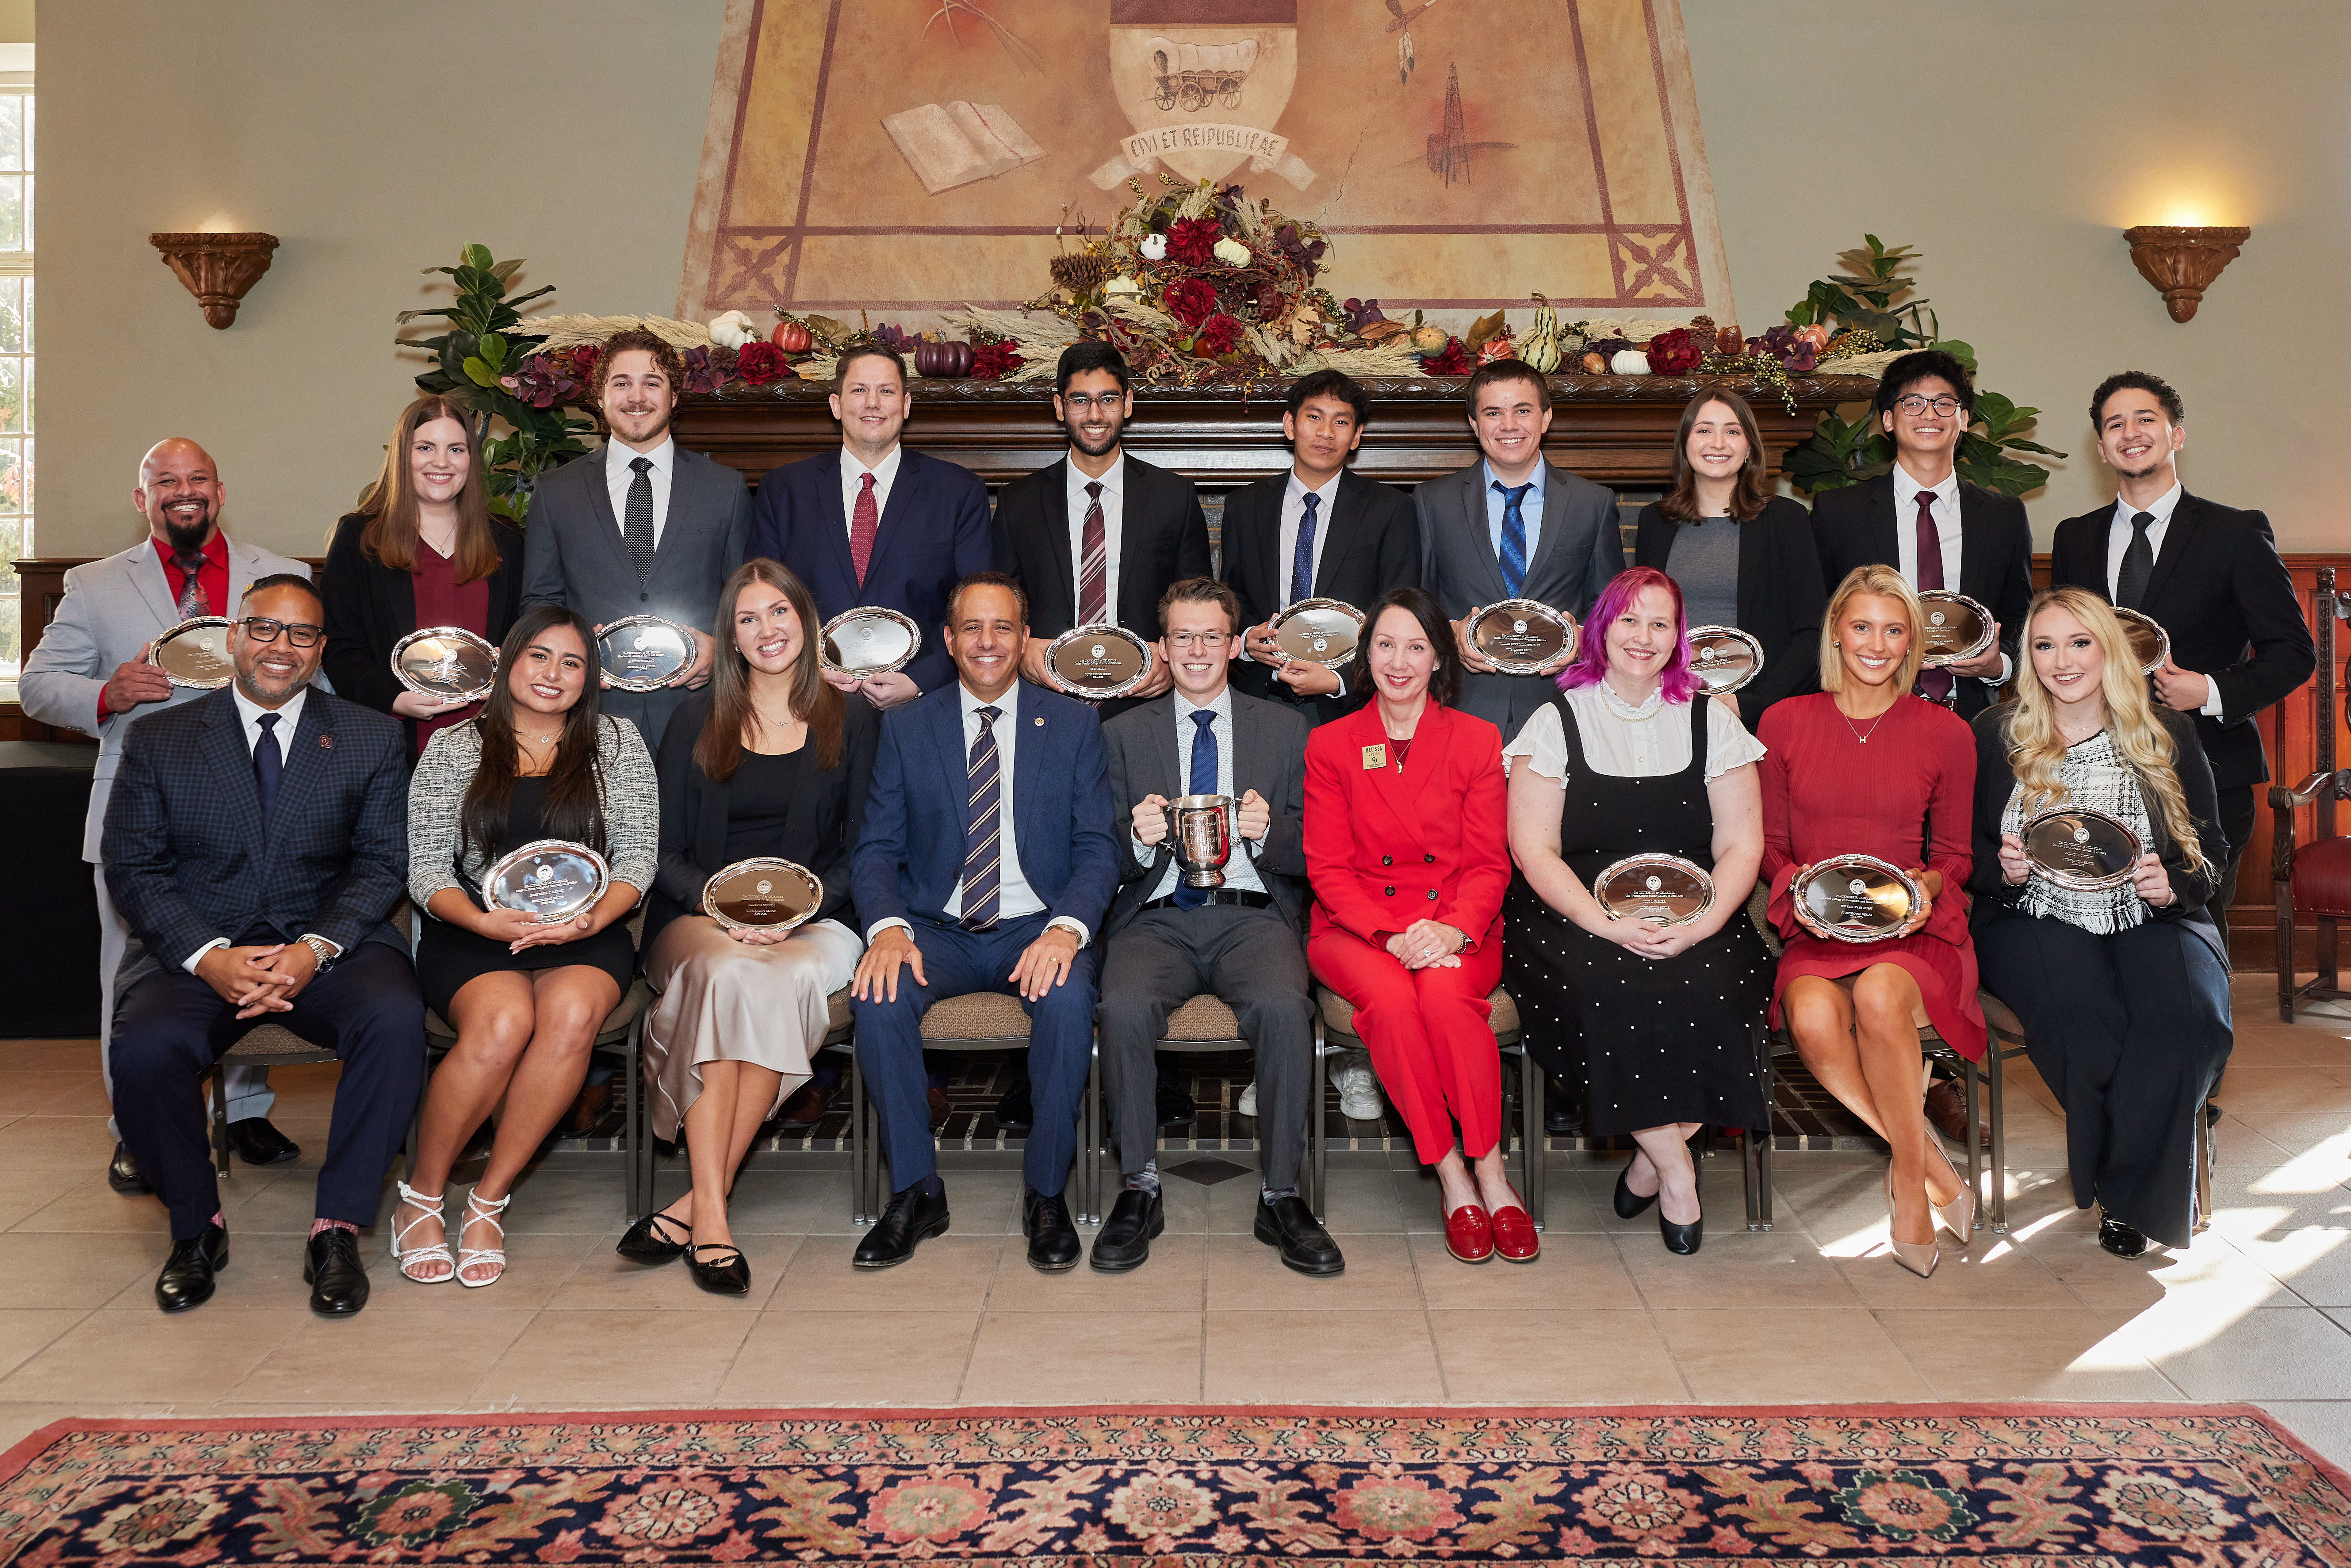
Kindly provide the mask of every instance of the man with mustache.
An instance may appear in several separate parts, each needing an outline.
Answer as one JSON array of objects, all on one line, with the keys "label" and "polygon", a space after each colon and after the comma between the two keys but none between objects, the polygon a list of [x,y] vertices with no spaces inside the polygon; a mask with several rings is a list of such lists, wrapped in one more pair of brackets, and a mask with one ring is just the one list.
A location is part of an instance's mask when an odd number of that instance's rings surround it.
[{"label": "man with mustache", "polygon": [[[226,488],[212,458],[194,440],[174,436],[157,443],[142,455],[131,499],[147,526],[147,536],[126,551],[69,570],[64,595],[19,679],[26,716],[99,740],[82,856],[93,865],[100,922],[99,1027],[102,1073],[111,1103],[113,991],[130,932],[110,894],[101,854],[101,833],[127,728],[139,714],[201,699],[202,688],[175,685],[148,654],[154,640],[183,621],[198,616],[226,616],[254,580],[275,574],[309,575],[302,563],[227,538],[219,523]],[[273,1165],[297,1160],[301,1150],[266,1119],[274,1100],[265,1068],[233,1067],[225,1074],[231,1144],[249,1165]],[[109,1131],[117,1140],[107,1175],[113,1190],[131,1195],[152,1191],[110,1119]]]}]

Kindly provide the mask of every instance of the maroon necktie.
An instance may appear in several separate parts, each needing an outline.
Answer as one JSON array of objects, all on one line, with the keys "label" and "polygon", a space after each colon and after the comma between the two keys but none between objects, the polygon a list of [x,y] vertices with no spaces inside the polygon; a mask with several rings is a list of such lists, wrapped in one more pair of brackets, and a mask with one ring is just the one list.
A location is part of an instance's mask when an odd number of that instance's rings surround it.
[{"label": "maroon necktie", "polygon": [[1090,481],[1084,486],[1091,499],[1082,524],[1079,618],[1080,624],[1099,624],[1106,619],[1106,549],[1104,519],[1100,499],[1103,486],[1099,481]]},{"label": "maroon necktie", "polygon": [[[1916,584],[1920,591],[1939,590],[1945,586],[1941,547],[1932,511],[1935,497],[1933,491],[1922,490],[1917,493]],[[1939,703],[1947,702],[1955,682],[1947,669],[1922,666],[1917,683],[1917,693]]]},{"label": "maroon necktie", "polygon": [[874,497],[876,477],[870,473],[861,476],[861,489],[855,503],[851,529],[851,545],[854,568],[860,588],[864,583],[878,529],[878,510]]}]

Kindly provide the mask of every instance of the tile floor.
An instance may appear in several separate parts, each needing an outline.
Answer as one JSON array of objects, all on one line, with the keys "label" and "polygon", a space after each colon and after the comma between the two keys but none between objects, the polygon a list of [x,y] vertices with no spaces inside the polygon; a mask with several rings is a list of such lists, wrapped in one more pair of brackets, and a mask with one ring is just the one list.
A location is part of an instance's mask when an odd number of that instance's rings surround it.
[{"label": "tile floor", "polygon": [[[1026,1267],[1016,1227],[1017,1155],[956,1153],[946,1159],[955,1228],[898,1270],[852,1273],[847,1176],[837,1155],[760,1155],[740,1182],[735,1218],[755,1276],[747,1301],[699,1294],[679,1268],[643,1270],[612,1254],[622,1222],[618,1155],[554,1155],[520,1186],[510,1217],[511,1271],[487,1291],[406,1284],[382,1258],[383,1230],[368,1239],[375,1300],[355,1321],[322,1322],[306,1312],[299,1271],[313,1166],[237,1172],[225,1192],[235,1256],[214,1303],[183,1318],[159,1315],[149,1291],[165,1248],[162,1208],[106,1188],[104,1111],[92,1042],[0,1042],[0,1445],[61,1416],[851,1405],[1181,1402],[1704,1403],[2020,1399],[2259,1401],[2340,1462],[2351,1453],[2351,1009],[2318,1009],[2293,1029],[2277,1024],[2271,980],[2246,975],[2237,988],[2240,1040],[2225,1087],[2216,1223],[2187,1253],[2124,1263],[2105,1254],[2062,1190],[2062,1126],[2028,1069],[2010,1098],[2010,1235],[1985,1235],[1923,1282],[1885,1255],[1880,1159],[1858,1152],[1781,1155],[1775,1231],[1745,1232],[1736,1156],[1710,1161],[1704,1190],[1716,1227],[1694,1260],[1665,1253],[1650,1219],[1619,1222],[1607,1205],[1615,1163],[1553,1154],[1544,1254],[1533,1266],[1461,1266],[1442,1249],[1433,1186],[1403,1154],[1338,1155],[1329,1207],[1349,1268],[1334,1281],[1290,1275],[1248,1233],[1254,1181],[1168,1182],[1169,1232],[1135,1274],[1040,1276]],[[282,1071],[277,1124],[313,1153],[323,1147],[334,1068]]]}]

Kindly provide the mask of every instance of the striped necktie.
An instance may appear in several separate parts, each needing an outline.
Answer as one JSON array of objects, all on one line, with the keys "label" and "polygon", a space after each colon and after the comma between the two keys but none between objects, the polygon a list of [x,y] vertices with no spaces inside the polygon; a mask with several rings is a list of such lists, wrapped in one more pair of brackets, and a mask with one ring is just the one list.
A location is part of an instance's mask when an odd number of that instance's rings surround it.
[{"label": "striped necktie", "polygon": [[981,727],[968,755],[966,845],[962,876],[963,905],[960,925],[970,930],[991,930],[998,921],[1000,903],[1000,768],[993,725],[1002,711],[991,705],[974,710]]},{"label": "striped necktie", "polygon": [[1104,486],[1100,481],[1089,481],[1084,487],[1091,500],[1082,519],[1081,551],[1079,577],[1080,601],[1078,620],[1081,624],[1098,624],[1107,620],[1105,520],[1100,498]]}]

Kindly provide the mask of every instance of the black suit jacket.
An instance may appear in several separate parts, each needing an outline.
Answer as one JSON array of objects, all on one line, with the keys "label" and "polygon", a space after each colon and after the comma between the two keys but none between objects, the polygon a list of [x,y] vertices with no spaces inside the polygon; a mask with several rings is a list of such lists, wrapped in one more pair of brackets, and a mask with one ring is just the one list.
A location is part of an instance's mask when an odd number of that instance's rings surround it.
[{"label": "black suit jacket", "polygon": [[[1737,695],[1741,716],[1751,732],[1763,709],[1783,698],[1818,689],[1819,630],[1827,600],[1809,515],[1798,502],[1774,496],[1754,519],[1739,525],[1738,626],[1761,643],[1765,661],[1755,680]],[[1669,558],[1680,524],[1669,520],[1655,503],[1644,507],[1637,519],[1634,564],[1669,571]]]},{"label": "black suit jacket", "polygon": [[[1420,549],[1416,514],[1408,494],[1343,470],[1325,526],[1332,529],[1322,548],[1313,586],[1314,596],[1334,598],[1365,612],[1387,591],[1420,582]],[[1260,624],[1290,601],[1290,561],[1280,557],[1281,507],[1290,476],[1287,472],[1229,494],[1221,522],[1222,579],[1240,600],[1242,630]],[[1248,695],[1291,707],[1314,725],[1329,721],[1366,700],[1360,693],[1301,699],[1274,677],[1272,667],[1243,659],[1233,664],[1232,685]]]},{"label": "black suit jacket", "polygon": [[[313,932],[349,951],[363,941],[381,941],[406,951],[405,939],[385,919],[406,892],[408,849],[406,813],[410,746],[402,727],[386,716],[312,687],[289,742],[273,810],[266,824],[259,810],[252,759],[230,689],[137,719],[128,732],[102,840],[109,892],[148,960],[177,967],[215,936],[235,942],[265,925],[285,941]],[[116,995],[149,966],[127,956]]]},{"label": "black suit jacket", "polygon": [[[1151,642],[1159,639],[1158,601],[1168,585],[1185,578],[1213,575],[1213,561],[1203,508],[1191,480],[1134,457],[1125,454],[1117,602],[1108,608],[1117,623]],[[1072,559],[1066,457],[1005,486],[998,497],[992,529],[994,568],[1016,577],[1028,597],[1031,636],[1054,638],[1077,623],[1076,563]]]},{"label": "black suit jacket", "polygon": [[[2031,571],[2032,543],[2025,509],[2020,501],[1961,480],[1959,484],[1962,541],[1959,592],[1990,608],[2000,625],[2000,647],[2014,666],[2032,592]],[[1899,528],[1915,527],[1915,519],[1896,517],[1891,473],[1877,476],[1862,485],[1822,492],[1814,497],[1811,519],[1824,589],[1830,595],[1852,570],[1867,564],[1897,565]],[[1956,677],[1957,714],[1969,720],[1997,700],[1998,687],[1971,676]]]},{"label": "black suit jacket", "polygon": [[[2168,632],[2176,666],[2209,675],[2219,686],[2223,710],[2220,716],[2193,716],[2218,789],[2249,788],[2271,777],[2254,716],[2300,686],[2316,668],[2313,635],[2264,513],[2227,507],[2183,491],[2168,524],[2141,609]],[[2076,586],[2112,600],[2107,562],[2112,505],[2059,524],[2053,547],[2052,586]]]},{"label": "black suit jacket", "polygon": [[[714,696],[707,688],[690,694],[665,733],[657,761],[661,806],[660,857],[641,946],[648,955],[662,929],[681,915],[702,913],[702,894],[711,875],[730,862],[726,849],[732,781],[713,781],[694,761],[694,750],[710,715]],[[859,930],[852,905],[849,856],[861,832],[880,725],[879,716],[868,702],[845,702],[841,761],[833,768],[812,772],[793,800],[780,836],[755,852],[790,860],[814,873],[824,884],[824,899],[813,918],[832,918]]]},{"label": "black suit jacket", "polygon": [[[370,558],[359,546],[368,518],[353,513],[339,519],[319,581],[329,631],[321,666],[337,694],[390,716],[392,703],[406,689],[392,673],[390,661],[392,646],[418,628],[413,574],[390,568]],[[509,525],[493,519],[492,529],[499,561],[488,580],[486,637],[499,645],[520,609],[523,536]],[[401,718],[409,732],[413,753],[415,721]]]}]

